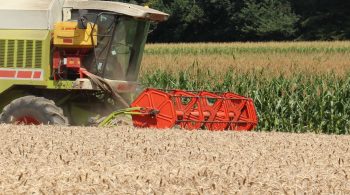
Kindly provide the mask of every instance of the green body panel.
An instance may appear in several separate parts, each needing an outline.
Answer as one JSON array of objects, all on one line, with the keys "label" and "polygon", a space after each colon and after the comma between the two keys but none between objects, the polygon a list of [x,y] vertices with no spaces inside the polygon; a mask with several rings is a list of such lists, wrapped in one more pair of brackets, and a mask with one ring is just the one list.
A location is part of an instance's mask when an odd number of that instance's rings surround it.
[{"label": "green body panel", "polygon": [[71,89],[76,90],[78,89],[73,89],[73,85],[74,81],[56,81],[50,80],[48,81],[47,81],[46,85],[48,89]]},{"label": "green body panel", "polygon": [[[56,93],[54,94],[68,93],[64,91],[60,92],[57,90],[72,89],[73,81],[56,81],[50,80],[50,58],[51,32],[48,30],[0,30],[0,70],[4,71],[11,70],[31,70],[33,71],[38,70],[42,71],[42,78],[39,80],[30,79],[6,78],[0,78],[0,111],[13,100],[28,95],[36,95],[33,91],[33,89],[37,89],[37,91],[44,90],[41,94],[45,94]],[[83,112],[85,117],[91,112],[80,109],[71,109],[76,116],[81,116]],[[77,117],[77,124],[82,124],[86,123],[87,119],[83,120],[81,118],[83,117]]]},{"label": "green body panel", "polygon": [[[50,80],[50,51],[51,35],[50,31],[46,30],[0,30],[0,52],[0,68],[3,70],[9,69],[10,70],[17,70],[15,69],[26,70],[28,69],[33,70],[43,70],[43,75],[42,80],[22,79],[21,80],[15,79],[5,78],[7,79],[0,78],[0,94],[14,86],[35,86],[42,87],[50,89],[72,89],[73,81],[56,81]],[[41,52],[36,53],[37,46],[35,45],[39,40],[41,44],[40,49]],[[20,41],[24,42],[24,47],[21,51],[18,46]],[[35,42],[32,48],[27,48],[28,42]],[[9,47],[9,41],[14,42],[13,47]],[[10,60],[11,62],[11,66],[7,65]],[[30,51],[30,58],[28,52],[28,51]]]},{"label": "green body panel", "polygon": [[[104,99],[100,99],[96,95],[97,90],[85,90],[73,88],[74,81],[63,80],[55,81],[51,80],[51,50],[52,32],[49,30],[6,30],[0,29],[0,114],[3,108],[15,99],[28,95],[40,96],[55,101],[56,105],[64,109],[64,113],[69,119],[71,125],[88,125],[90,117],[107,116],[114,112],[119,107],[108,102]],[[130,62],[130,68],[125,78],[120,78],[119,81],[125,79],[126,81],[135,82],[137,81],[150,22],[146,21],[143,26],[146,30],[135,37],[135,44],[134,50],[138,53]],[[33,71],[32,74],[36,71],[40,71],[42,75],[40,79],[24,78],[18,78],[18,71]],[[1,71],[15,71],[17,75],[10,78],[1,76]],[[128,100],[132,101],[130,93],[121,94],[121,96]]]},{"label": "green body panel", "polygon": [[[50,54],[51,34],[50,30],[0,30],[0,69],[8,69],[12,70],[19,69],[24,70],[28,69],[33,70],[43,70],[43,80],[37,80],[25,79],[20,80],[7,78],[6,79],[0,78],[0,94],[13,86],[19,85],[23,85],[43,87],[50,89],[73,89],[73,81],[56,81],[50,80],[50,62],[51,58]],[[144,34],[138,38],[141,45],[137,48],[139,54],[132,63],[134,64],[134,74],[128,75],[129,76],[128,80],[137,80],[146,40],[143,38],[148,35]],[[38,54],[36,51],[39,42],[40,44],[40,51]],[[147,30],[150,24],[148,21],[145,25]],[[34,46],[29,48],[29,43]],[[22,44],[22,50],[18,45]],[[8,65],[10,61],[12,65]],[[38,59],[39,55],[41,59]]]},{"label": "green body panel", "polygon": [[72,104],[70,108],[70,114],[75,117],[71,117],[71,122],[72,124],[81,125],[86,125],[88,123],[88,119],[91,117],[94,117],[98,115],[96,114],[95,116],[90,110],[84,109],[87,106],[80,106],[76,104]]},{"label": "green body panel", "polygon": [[13,86],[18,85],[39,86],[46,87],[50,76],[50,44],[51,36],[49,30],[0,30],[0,70],[41,70],[43,75],[42,74],[42,79],[38,80],[28,79],[6,78],[0,78],[0,94]]},{"label": "green body panel", "polygon": [[[41,70],[43,75],[41,80],[23,79],[0,78],[0,111],[12,100],[22,96],[18,95],[14,97],[12,88],[16,88],[17,94],[27,94],[27,90],[23,90],[23,86],[28,86],[28,90],[34,87],[45,89],[72,89],[73,85],[73,81],[56,81],[50,80],[50,55],[51,33],[49,30],[0,30],[0,70]],[[21,86],[22,93],[17,93],[20,90],[15,87]]]}]

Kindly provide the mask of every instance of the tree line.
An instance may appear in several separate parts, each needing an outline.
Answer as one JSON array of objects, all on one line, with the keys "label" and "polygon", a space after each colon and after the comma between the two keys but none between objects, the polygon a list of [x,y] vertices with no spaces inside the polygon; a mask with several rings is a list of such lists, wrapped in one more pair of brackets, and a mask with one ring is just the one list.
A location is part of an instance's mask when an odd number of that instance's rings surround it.
[{"label": "tree line", "polygon": [[124,0],[123,2],[133,3],[148,6],[170,14],[171,16],[167,22],[152,26],[152,31],[149,38],[150,42],[216,42],[239,41],[271,41],[294,40],[343,40],[350,39],[350,0]]}]

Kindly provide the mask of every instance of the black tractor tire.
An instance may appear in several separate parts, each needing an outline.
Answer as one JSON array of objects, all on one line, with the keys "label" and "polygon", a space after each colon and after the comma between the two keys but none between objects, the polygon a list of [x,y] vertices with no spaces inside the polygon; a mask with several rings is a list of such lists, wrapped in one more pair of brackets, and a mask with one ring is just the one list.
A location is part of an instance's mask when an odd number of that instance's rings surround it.
[{"label": "black tractor tire", "polygon": [[68,119],[64,116],[62,108],[57,107],[53,101],[42,97],[30,96],[26,96],[13,100],[11,103],[4,107],[3,111],[0,116],[0,123],[16,124],[37,125],[41,124],[48,125],[64,125],[64,126],[68,125]]}]

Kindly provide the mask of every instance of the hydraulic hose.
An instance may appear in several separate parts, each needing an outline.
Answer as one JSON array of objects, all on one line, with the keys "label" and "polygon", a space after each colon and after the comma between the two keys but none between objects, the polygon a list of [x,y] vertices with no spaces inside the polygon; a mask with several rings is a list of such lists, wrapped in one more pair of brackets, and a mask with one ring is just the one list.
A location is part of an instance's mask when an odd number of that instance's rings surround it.
[{"label": "hydraulic hose", "polygon": [[112,86],[104,79],[87,71],[86,69],[81,69],[81,72],[90,79],[95,84],[102,90],[112,95],[113,99],[117,102],[121,104],[123,106],[127,108],[131,106],[125,101],[125,100],[123,97],[113,90]]}]

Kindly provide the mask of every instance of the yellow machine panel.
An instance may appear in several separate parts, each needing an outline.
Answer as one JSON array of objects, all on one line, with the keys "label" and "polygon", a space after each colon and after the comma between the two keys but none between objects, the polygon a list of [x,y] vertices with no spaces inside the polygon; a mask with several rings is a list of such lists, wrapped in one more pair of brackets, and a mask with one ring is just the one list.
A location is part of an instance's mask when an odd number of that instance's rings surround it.
[{"label": "yellow machine panel", "polygon": [[86,29],[79,29],[78,26],[78,22],[76,21],[69,21],[67,22],[60,22],[55,24],[54,33],[54,45],[64,47],[81,47],[92,48],[92,47],[97,45],[97,27],[96,24],[93,31],[92,29],[94,25],[94,24],[89,22]]}]

